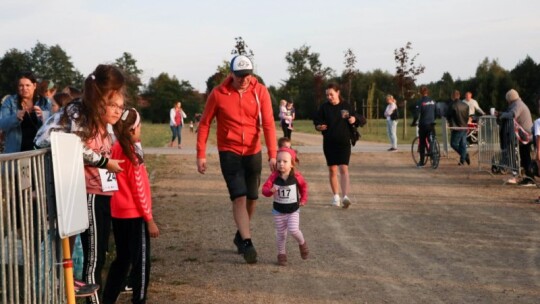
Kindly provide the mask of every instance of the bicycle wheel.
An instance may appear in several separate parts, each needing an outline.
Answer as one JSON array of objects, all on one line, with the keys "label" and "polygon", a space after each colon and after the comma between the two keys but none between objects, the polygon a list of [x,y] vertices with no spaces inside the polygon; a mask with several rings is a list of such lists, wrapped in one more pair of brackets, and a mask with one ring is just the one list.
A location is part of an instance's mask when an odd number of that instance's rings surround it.
[{"label": "bicycle wheel", "polygon": [[431,157],[430,159],[432,168],[435,169],[438,167],[440,159],[440,147],[438,142],[436,138],[433,138],[433,140],[430,146],[431,153]]},{"label": "bicycle wheel", "polygon": [[411,153],[413,160],[416,165],[425,165],[426,161],[427,161],[428,155],[426,154],[424,158],[424,163],[420,164],[419,142],[419,137],[415,137],[411,145]]}]

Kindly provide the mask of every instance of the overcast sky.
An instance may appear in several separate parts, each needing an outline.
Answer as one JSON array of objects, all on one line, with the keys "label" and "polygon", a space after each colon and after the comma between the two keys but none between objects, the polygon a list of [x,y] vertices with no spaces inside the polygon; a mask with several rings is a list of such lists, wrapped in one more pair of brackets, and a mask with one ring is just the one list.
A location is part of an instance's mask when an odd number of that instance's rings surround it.
[{"label": "overcast sky", "polygon": [[60,45],[71,58],[76,68],[86,76],[100,63],[111,63],[125,52],[131,53],[143,71],[143,82],[164,72],[181,80],[188,80],[196,89],[204,91],[207,78],[214,73],[223,60],[230,60],[236,37],[242,36],[255,55],[256,72],[269,84],[278,85],[288,77],[285,54],[304,45],[310,46],[312,51],[319,53],[323,66],[333,68],[339,75],[344,68],[344,51],[351,47],[357,58],[357,68],[364,73],[378,68],[393,73],[395,68],[393,51],[411,41],[414,52],[421,53],[416,61],[426,67],[425,73],[418,79],[422,83],[439,80],[444,72],[449,72],[455,78],[466,79],[473,76],[478,65],[484,58],[497,59],[504,68],[511,69],[528,55],[540,63],[540,0],[488,1],[461,0],[449,1],[425,0],[369,0],[325,1],[319,0],[227,1],[93,0],[50,0],[44,1],[0,0],[0,57],[9,49],[29,50],[39,41],[47,45]]}]

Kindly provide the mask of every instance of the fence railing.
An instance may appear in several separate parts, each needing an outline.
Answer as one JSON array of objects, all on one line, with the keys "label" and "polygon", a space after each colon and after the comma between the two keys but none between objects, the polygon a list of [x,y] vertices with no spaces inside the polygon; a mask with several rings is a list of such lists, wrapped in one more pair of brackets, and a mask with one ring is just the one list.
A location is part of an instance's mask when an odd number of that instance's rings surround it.
[{"label": "fence railing", "polygon": [[57,235],[56,222],[56,212],[51,157],[50,149],[8,154],[0,154],[0,293],[1,303],[65,303],[64,278],[61,262],[61,242]]},{"label": "fence railing", "polygon": [[519,149],[517,140],[514,129],[514,123],[513,119],[501,119],[499,125],[495,116],[480,116],[478,123],[478,152],[479,170],[486,170],[495,173],[502,173],[513,172],[517,175],[520,175],[520,168]]}]

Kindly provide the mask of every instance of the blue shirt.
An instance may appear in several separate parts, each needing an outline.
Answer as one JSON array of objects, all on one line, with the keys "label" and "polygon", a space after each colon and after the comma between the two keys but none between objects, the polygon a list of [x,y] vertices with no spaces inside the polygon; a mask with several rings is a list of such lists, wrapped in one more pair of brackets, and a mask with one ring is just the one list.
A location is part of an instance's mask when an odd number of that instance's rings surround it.
[{"label": "blue shirt", "polygon": [[[5,133],[5,142],[4,153],[9,153],[20,152],[23,134],[21,126],[22,121],[17,118],[17,112],[21,110],[19,99],[18,95],[9,95],[4,101],[0,109],[0,129]],[[33,105],[40,107],[42,111],[51,111],[51,104],[48,99],[41,97]],[[39,118],[37,124],[37,130],[43,123]]]}]

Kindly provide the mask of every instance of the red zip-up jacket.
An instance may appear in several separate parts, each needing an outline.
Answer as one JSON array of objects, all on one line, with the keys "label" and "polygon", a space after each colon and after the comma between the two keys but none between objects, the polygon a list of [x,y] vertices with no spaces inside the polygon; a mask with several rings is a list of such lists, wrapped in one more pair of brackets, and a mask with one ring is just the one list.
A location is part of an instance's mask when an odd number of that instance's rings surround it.
[{"label": "red zip-up jacket", "polygon": [[125,161],[119,165],[123,168],[123,171],[116,174],[117,181],[119,190],[114,193],[111,199],[111,216],[114,218],[134,218],[143,217],[146,222],[150,221],[153,218],[152,213],[152,201],[149,181],[147,171],[144,163],[135,165],[127,157],[123,152],[118,141],[113,145],[111,158]]},{"label": "red zip-up jacket", "polygon": [[217,146],[219,151],[229,151],[241,155],[252,155],[261,151],[260,135],[261,127],[264,133],[269,158],[276,158],[277,148],[275,126],[270,96],[266,87],[258,82],[256,77],[252,77],[248,88],[242,95],[232,87],[232,76],[228,76],[218,87],[213,89],[209,96],[198,128],[197,147],[197,158],[201,159],[206,158],[206,145],[212,119],[217,118]]}]

